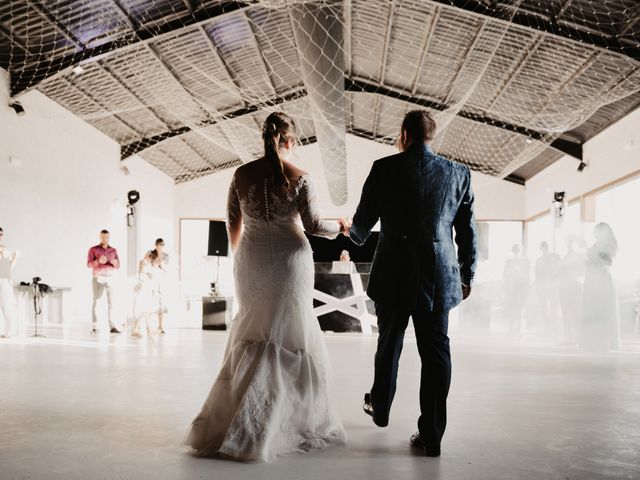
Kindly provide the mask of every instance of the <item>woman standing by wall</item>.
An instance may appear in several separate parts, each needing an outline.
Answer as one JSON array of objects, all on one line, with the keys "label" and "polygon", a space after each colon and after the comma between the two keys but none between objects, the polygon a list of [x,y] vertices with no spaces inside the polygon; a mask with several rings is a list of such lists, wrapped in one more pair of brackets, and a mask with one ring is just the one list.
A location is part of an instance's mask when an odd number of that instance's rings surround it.
[{"label": "woman standing by wall", "polygon": [[594,229],[595,242],[587,251],[587,262],[583,295],[583,309],[580,342],[580,348],[595,352],[603,352],[620,349],[620,341],[617,297],[611,273],[611,266],[618,251],[618,243],[610,226],[606,223],[598,223]]}]

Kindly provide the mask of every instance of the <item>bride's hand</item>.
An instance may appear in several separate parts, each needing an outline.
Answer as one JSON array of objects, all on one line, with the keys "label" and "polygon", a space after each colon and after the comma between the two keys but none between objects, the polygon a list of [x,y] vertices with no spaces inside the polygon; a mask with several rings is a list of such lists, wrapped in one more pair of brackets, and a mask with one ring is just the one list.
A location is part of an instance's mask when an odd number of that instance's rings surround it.
[{"label": "bride's hand", "polygon": [[349,217],[345,218],[341,218],[339,221],[341,228],[341,233],[342,233],[347,236],[349,235],[350,230],[352,223],[351,219]]}]

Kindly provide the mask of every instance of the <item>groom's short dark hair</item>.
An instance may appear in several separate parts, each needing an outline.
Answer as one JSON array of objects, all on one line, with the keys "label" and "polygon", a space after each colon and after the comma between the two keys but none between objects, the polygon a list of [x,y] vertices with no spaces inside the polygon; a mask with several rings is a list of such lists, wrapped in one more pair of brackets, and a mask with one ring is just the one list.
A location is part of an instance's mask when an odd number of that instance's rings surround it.
[{"label": "groom's short dark hair", "polygon": [[402,125],[402,129],[411,140],[413,142],[426,142],[432,140],[435,134],[436,128],[436,123],[427,110],[412,110],[405,115]]}]

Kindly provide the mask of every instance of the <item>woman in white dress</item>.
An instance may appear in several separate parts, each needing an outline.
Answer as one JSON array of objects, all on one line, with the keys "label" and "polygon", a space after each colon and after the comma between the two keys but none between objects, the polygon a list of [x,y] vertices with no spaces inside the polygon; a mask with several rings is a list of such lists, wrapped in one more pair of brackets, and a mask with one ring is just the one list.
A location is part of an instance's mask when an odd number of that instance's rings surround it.
[{"label": "woman in white dress", "polygon": [[265,157],[237,168],[231,184],[228,199],[228,228],[234,255],[234,270],[239,311],[232,325],[221,370],[199,414],[193,422],[185,442],[200,456],[219,456],[241,460],[269,460],[279,455],[301,452],[345,444],[345,432],[332,396],[329,377],[330,363],[317,319],[313,311],[314,266],[311,247],[299,223],[309,234],[334,238],[345,229],[344,223],[320,221],[310,177],[285,160],[290,157],[297,138],[294,123],[286,114],[275,112],[266,119],[263,130]]},{"label": "woman in white dress", "polygon": [[1,243],[5,232],[0,227],[0,261],[6,264],[1,267],[10,270],[0,273],[0,319],[4,318],[4,328],[0,328],[0,339],[9,338],[12,332],[13,326],[12,321],[16,314],[16,300],[13,287],[13,283],[11,277],[11,270],[17,261],[18,255],[17,251],[11,252]]},{"label": "woman in white dress", "polygon": [[595,243],[587,250],[586,269],[583,292],[582,319],[580,342],[581,349],[602,353],[620,348],[620,337],[617,295],[614,282],[611,273],[611,267],[618,250],[618,243],[609,224],[605,223],[599,223],[594,228]]},{"label": "woman in white dress", "polygon": [[141,337],[140,326],[143,321],[146,323],[147,336],[151,334],[149,319],[151,315],[160,313],[161,305],[159,294],[159,285],[161,270],[161,259],[157,251],[154,250],[147,253],[144,258],[139,262],[138,283],[135,288],[136,292],[136,297],[134,303],[135,322],[133,327],[132,336],[137,337]]}]

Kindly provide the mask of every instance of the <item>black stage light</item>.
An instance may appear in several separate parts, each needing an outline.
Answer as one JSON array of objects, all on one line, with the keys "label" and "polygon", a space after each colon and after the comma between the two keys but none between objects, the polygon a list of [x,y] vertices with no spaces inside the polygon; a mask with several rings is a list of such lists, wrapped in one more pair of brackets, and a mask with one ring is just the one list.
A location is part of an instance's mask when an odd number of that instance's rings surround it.
[{"label": "black stage light", "polygon": [[140,199],[140,195],[138,191],[134,190],[127,192],[128,203],[129,205],[133,205],[137,203]]},{"label": "black stage light", "polygon": [[554,202],[561,203],[563,203],[565,198],[565,192],[563,191],[559,192],[554,192]]},{"label": "black stage light", "polygon": [[581,172],[589,165],[583,161],[581,161],[577,169],[578,172]]},{"label": "black stage light", "polygon": [[21,104],[20,102],[16,101],[14,102],[9,103],[9,107],[11,107],[15,112],[18,116],[22,116],[26,113],[24,108]]}]

